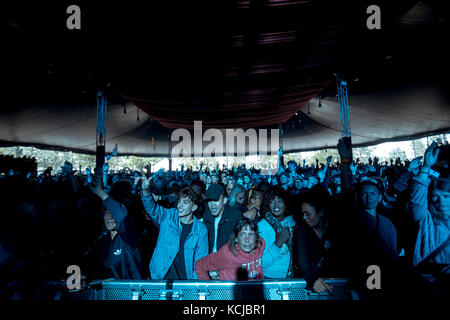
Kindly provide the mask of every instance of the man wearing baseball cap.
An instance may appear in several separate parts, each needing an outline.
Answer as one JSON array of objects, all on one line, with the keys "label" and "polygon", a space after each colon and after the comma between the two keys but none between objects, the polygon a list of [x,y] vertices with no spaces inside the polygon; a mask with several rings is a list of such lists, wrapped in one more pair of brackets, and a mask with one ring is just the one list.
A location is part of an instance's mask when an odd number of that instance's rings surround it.
[{"label": "man wearing baseball cap", "polygon": [[205,200],[207,204],[203,220],[203,222],[206,226],[208,231],[209,253],[215,252],[227,243],[233,230],[235,223],[243,217],[241,212],[237,208],[231,207],[227,204],[227,198],[225,189],[222,184],[213,184],[206,190],[206,198]]}]

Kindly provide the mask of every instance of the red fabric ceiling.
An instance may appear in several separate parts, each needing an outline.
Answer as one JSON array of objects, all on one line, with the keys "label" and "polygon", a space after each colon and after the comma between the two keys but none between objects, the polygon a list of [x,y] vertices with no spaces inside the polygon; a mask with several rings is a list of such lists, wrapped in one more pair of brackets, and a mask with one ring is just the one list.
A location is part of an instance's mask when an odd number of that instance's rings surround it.
[{"label": "red fabric ceiling", "polygon": [[224,100],[203,102],[182,101],[184,102],[162,101],[132,97],[125,95],[121,95],[126,99],[130,101],[147,113],[154,119],[163,125],[168,128],[192,128],[195,121],[203,121],[203,127],[224,128],[235,128],[258,127],[281,123],[285,122],[307,102],[328,86],[329,81],[318,82],[302,85],[298,85],[294,88],[287,88],[283,93],[275,94],[271,92],[250,93],[245,97],[240,97],[239,102],[234,103],[231,101]]}]

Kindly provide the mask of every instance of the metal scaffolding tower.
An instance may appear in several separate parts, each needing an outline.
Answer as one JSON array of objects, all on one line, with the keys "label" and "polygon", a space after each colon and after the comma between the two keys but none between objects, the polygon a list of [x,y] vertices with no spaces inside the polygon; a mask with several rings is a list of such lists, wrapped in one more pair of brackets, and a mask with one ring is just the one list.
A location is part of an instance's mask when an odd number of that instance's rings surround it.
[{"label": "metal scaffolding tower", "polygon": [[96,132],[96,168],[97,172],[101,173],[103,165],[105,161],[105,155],[106,133],[106,125],[107,103],[107,99],[105,95],[104,96],[102,91],[97,91],[97,109]]},{"label": "metal scaffolding tower", "polygon": [[341,137],[344,138],[344,137],[351,138],[351,134],[350,115],[348,102],[347,87],[347,82],[337,77],[337,90],[339,107],[340,115],[340,121]]}]

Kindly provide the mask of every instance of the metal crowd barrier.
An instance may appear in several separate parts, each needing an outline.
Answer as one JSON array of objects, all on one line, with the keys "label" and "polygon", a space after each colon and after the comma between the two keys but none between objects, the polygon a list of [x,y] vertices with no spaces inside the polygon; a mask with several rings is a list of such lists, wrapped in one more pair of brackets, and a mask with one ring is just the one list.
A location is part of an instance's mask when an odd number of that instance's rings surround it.
[{"label": "metal crowd barrier", "polygon": [[334,287],[333,294],[327,293],[318,294],[306,289],[306,281],[302,279],[290,279],[288,280],[270,280],[241,282],[225,281],[192,281],[188,280],[172,281],[139,281],[107,280],[91,282],[85,289],[77,290],[71,290],[64,296],[60,299],[75,300],[350,300],[355,297],[347,287],[347,279],[323,279]]}]

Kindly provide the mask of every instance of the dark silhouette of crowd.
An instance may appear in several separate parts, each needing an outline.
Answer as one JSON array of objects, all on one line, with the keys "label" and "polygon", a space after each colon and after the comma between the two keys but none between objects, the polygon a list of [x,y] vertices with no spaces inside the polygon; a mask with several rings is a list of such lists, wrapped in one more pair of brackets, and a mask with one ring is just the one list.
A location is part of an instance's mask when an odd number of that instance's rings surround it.
[{"label": "dark silhouette of crowd", "polygon": [[[49,299],[51,294],[47,284],[67,280],[67,266],[76,265],[80,267],[84,284],[100,279],[205,280],[237,280],[305,278],[308,289],[317,293],[330,292],[334,289],[326,278],[348,278],[350,288],[358,293],[360,299],[388,299],[403,295],[411,298],[448,299],[450,251],[450,191],[448,145],[430,145],[423,156],[407,161],[393,160],[381,164],[376,157],[364,164],[353,158],[351,146],[342,139],[338,143],[339,159],[328,158],[326,163],[300,164],[292,160],[284,164],[283,155],[280,148],[278,171],[272,173],[261,169],[240,167],[210,169],[206,168],[151,172],[150,165],[142,171],[127,169],[112,173],[106,163],[98,172],[74,172],[71,164],[66,162],[58,175],[50,168],[38,175],[19,170],[9,157],[0,180],[2,208],[2,222],[0,226],[0,298],[4,300],[15,299]],[[377,266],[381,271],[381,290],[368,289],[369,266]],[[430,274],[432,280],[422,274]]]}]

